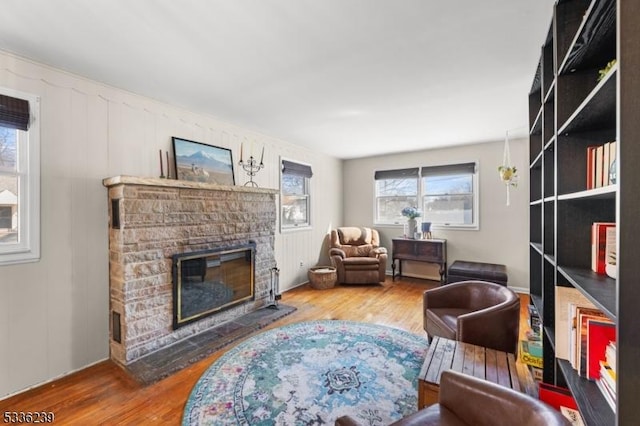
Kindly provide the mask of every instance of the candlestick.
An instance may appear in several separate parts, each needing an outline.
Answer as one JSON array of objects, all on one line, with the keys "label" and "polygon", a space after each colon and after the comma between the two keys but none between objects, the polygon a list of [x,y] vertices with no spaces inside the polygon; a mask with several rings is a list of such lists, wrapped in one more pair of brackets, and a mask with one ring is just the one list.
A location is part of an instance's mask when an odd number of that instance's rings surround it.
[{"label": "candlestick", "polygon": [[242,164],[243,160],[243,143],[241,143],[240,152],[240,164]]},{"label": "candlestick", "polygon": [[264,153],[265,148],[263,144],[263,146],[261,155],[260,164],[261,165],[263,165]]},{"label": "candlestick", "polygon": [[161,173],[160,178],[165,178],[164,174],[163,161],[162,151],[160,148],[159,152],[160,166]]},{"label": "candlestick", "polygon": [[169,160],[169,153],[167,150],[166,154],[167,166],[167,178],[170,179],[171,177],[171,166]]},{"label": "candlestick", "polygon": [[249,177],[249,181],[245,182],[245,186],[259,187],[257,183],[253,181],[253,177],[265,166],[261,163],[259,165],[252,155],[251,155],[247,161],[240,161],[239,164],[247,174]]}]

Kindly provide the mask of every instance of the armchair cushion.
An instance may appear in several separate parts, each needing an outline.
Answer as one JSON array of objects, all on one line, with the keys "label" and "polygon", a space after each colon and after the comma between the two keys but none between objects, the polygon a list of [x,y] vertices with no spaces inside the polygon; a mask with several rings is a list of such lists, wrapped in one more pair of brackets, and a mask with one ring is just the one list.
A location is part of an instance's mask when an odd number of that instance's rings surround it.
[{"label": "armchair cushion", "polygon": [[355,245],[350,246],[345,244],[342,249],[347,257],[368,257],[372,255],[373,247],[371,244],[364,244],[359,246]]}]

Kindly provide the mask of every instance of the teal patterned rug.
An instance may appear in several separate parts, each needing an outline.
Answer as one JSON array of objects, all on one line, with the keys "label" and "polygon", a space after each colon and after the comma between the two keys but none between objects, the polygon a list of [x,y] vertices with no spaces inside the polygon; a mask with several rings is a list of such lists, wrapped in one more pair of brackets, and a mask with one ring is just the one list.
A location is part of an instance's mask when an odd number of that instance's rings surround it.
[{"label": "teal patterned rug", "polygon": [[195,385],[186,404],[182,425],[332,425],[337,417],[347,414],[366,425],[386,425],[417,410],[417,378],[428,347],[426,339],[398,329],[378,325],[347,321],[324,320],[298,323],[267,331],[248,339],[226,353],[207,370]]}]

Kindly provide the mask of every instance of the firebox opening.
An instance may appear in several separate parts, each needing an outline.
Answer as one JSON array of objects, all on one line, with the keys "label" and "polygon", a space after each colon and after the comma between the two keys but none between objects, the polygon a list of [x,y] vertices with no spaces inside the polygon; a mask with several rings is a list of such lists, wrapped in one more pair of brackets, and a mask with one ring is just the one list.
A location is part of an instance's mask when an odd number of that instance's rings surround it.
[{"label": "firebox opening", "polygon": [[254,270],[256,244],[252,242],[246,245],[222,248],[189,253],[177,254],[173,256],[173,328],[175,329],[208,316],[237,304],[254,298]]}]

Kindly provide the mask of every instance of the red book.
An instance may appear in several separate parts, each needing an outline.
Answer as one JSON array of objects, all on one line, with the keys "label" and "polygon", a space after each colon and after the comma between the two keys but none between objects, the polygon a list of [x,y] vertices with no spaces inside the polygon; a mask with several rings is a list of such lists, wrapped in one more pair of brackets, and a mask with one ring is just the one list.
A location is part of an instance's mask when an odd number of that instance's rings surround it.
[{"label": "red book", "polygon": [[596,146],[587,146],[587,158],[586,171],[587,169],[586,178],[586,189],[593,189],[595,186],[595,152]]},{"label": "red book", "polygon": [[592,225],[592,234],[591,238],[592,252],[592,256],[591,269],[596,273],[604,275],[605,273],[606,259],[607,229],[616,226],[616,224],[611,222],[594,222]]},{"label": "red book", "polygon": [[596,319],[587,319],[587,378],[591,380],[597,380],[600,376],[600,362],[605,360],[605,354],[607,345],[612,341],[616,341],[616,328],[614,323],[608,320]]},{"label": "red book", "polygon": [[578,307],[576,312],[577,318],[576,340],[577,362],[576,369],[578,374],[582,377],[587,377],[587,360],[588,336],[587,321],[590,319],[595,319],[603,321],[607,321],[605,314],[597,309]]}]

